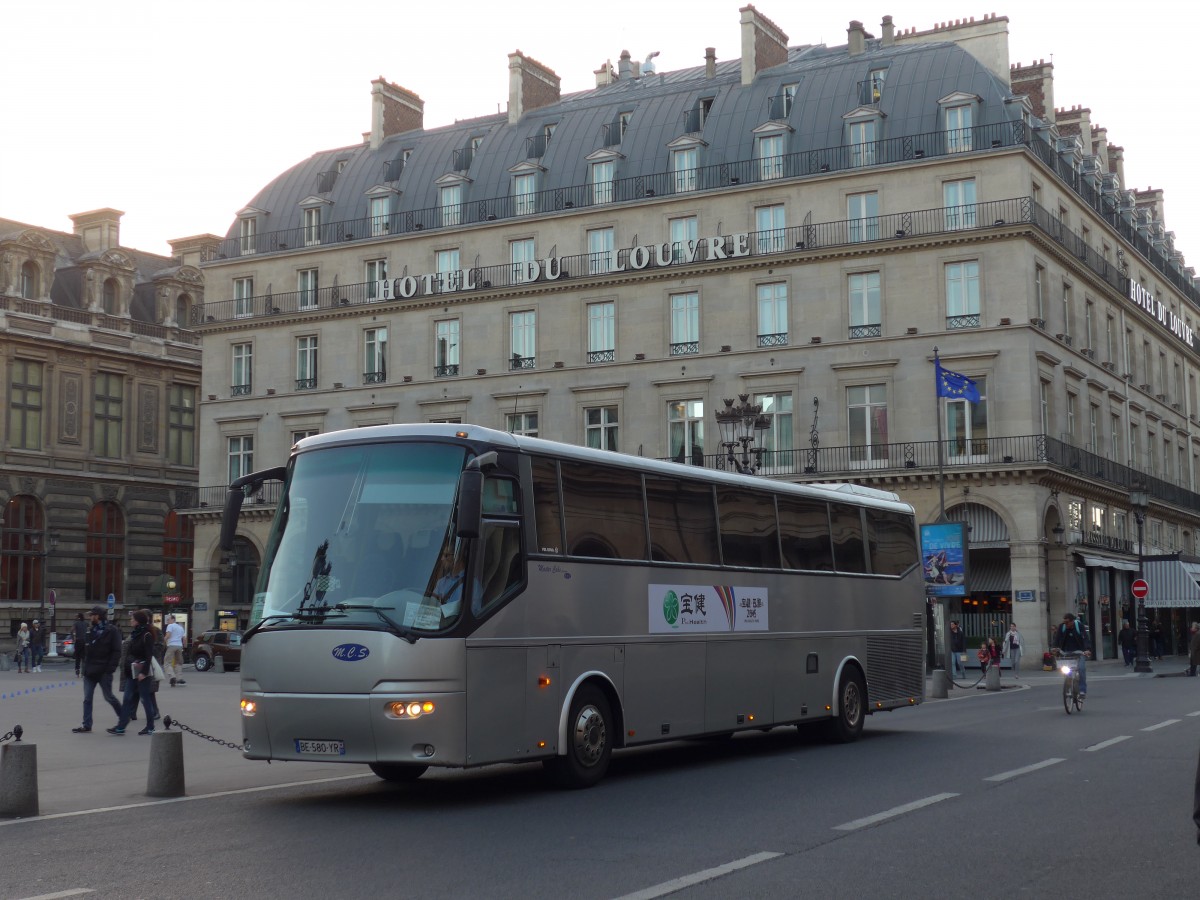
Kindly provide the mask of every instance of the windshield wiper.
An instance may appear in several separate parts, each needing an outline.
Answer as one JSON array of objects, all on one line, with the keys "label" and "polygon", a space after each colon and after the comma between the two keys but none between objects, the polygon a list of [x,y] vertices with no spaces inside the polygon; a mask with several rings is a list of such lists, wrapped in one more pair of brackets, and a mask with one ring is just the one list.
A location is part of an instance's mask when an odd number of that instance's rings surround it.
[{"label": "windshield wiper", "polygon": [[294,617],[290,614],[275,614],[264,617],[242,635],[242,642],[245,643],[254,635],[270,622],[276,620],[286,620]]},{"label": "windshield wiper", "polygon": [[[337,603],[332,609],[345,611],[352,610],[374,611],[378,617],[389,626],[390,631],[411,644],[416,644],[417,638],[412,630],[396,622],[383,611],[385,609],[371,604],[355,604]],[[386,609],[395,610],[394,606]]]}]

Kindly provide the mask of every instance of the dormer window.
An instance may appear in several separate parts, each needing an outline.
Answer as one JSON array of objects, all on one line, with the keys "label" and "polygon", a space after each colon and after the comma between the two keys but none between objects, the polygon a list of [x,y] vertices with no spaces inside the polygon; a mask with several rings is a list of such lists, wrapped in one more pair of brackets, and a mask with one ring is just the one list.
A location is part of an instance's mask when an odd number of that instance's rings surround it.
[{"label": "dormer window", "polygon": [[699,188],[700,160],[700,150],[708,145],[695,136],[684,136],[669,143],[673,192],[678,193],[691,192]]},{"label": "dormer window", "polygon": [[443,226],[453,226],[461,223],[462,198],[462,184],[444,185],[439,190],[439,203]]},{"label": "dormer window", "polygon": [[323,235],[322,227],[326,220],[323,210],[331,205],[330,201],[322,197],[310,196],[301,202],[302,215],[303,237],[306,246],[315,246],[321,244]]},{"label": "dormer window", "polygon": [[942,98],[938,101],[941,122],[945,135],[947,153],[968,152],[974,149],[973,130],[976,108],[981,102],[980,96],[959,91]]},{"label": "dormer window", "polygon": [[252,215],[242,215],[239,220],[239,249],[242,256],[257,252],[257,217]]},{"label": "dormer window", "polygon": [[789,119],[798,89],[798,83],[781,85],[779,93],[769,98],[768,103],[768,118],[776,121]]},{"label": "dormer window", "polygon": [[769,122],[754,129],[755,143],[755,156],[758,162],[758,177],[760,181],[777,179],[784,176],[787,149],[786,142],[787,135],[792,129],[781,122]]},{"label": "dormer window", "polygon": [[712,97],[700,98],[693,107],[684,113],[684,132],[690,134],[702,132],[714,101]]},{"label": "dormer window", "polygon": [[367,192],[368,231],[371,237],[389,234],[392,230],[391,216],[393,212],[393,199],[399,195],[398,191],[385,185],[376,185]]},{"label": "dormer window", "polygon": [[854,167],[875,165],[878,145],[882,137],[883,114],[875,106],[861,105],[843,116],[845,136],[849,151],[849,164]]},{"label": "dormer window", "polygon": [[869,104],[877,104],[881,102],[887,70],[883,68],[870,70],[865,86],[865,95],[862,102]]},{"label": "dormer window", "polygon": [[514,211],[516,215],[528,215],[536,212],[536,175],[532,173],[514,175],[513,185]]},{"label": "dormer window", "polygon": [[589,178],[591,186],[591,203],[596,204],[604,204],[612,202],[615,198],[614,189],[615,168],[617,160],[622,159],[621,155],[611,150],[602,149],[594,152],[587,157],[589,164]]}]

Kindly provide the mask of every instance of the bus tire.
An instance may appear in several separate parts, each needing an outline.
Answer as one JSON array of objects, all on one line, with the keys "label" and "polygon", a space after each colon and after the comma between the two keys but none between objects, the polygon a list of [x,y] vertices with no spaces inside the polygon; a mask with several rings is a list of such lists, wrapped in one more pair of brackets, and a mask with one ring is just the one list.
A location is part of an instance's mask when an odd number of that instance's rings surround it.
[{"label": "bus tire", "polygon": [[427,771],[428,766],[419,764],[391,763],[370,763],[369,767],[375,775],[386,781],[397,783],[408,783],[416,780]]},{"label": "bus tire", "polygon": [[863,729],[867,706],[866,685],[857,667],[847,666],[840,677],[838,692],[838,711],[829,724],[829,734],[834,741],[840,743],[854,742],[860,735]]},{"label": "bus tire", "polygon": [[546,767],[556,784],[561,787],[571,789],[585,788],[596,784],[606,773],[611,756],[614,737],[613,720],[609,703],[604,694],[594,686],[584,685],[577,692],[572,700],[568,721],[565,754],[545,761]]}]

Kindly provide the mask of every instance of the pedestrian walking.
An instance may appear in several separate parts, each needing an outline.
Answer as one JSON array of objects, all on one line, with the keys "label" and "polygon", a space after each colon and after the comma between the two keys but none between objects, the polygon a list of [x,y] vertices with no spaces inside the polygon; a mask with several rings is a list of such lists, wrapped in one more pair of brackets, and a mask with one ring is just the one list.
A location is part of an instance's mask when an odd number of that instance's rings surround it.
[{"label": "pedestrian walking", "polygon": [[183,666],[182,661],[183,653],[184,627],[177,622],[175,615],[170,615],[167,619],[167,625],[165,630],[166,640],[166,653],[164,663],[164,669],[171,687],[187,684],[182,677]]},{"label": "pedestrian walking", "polygon": [[84,651],[86,644],[88,628],[88,624],[82,612],[76,614],[76,618],[73,627],[74,642],[73,649],[75,672],[76,677],[81,676],[81,665],[83,661]]},{"label": "pedestrian walking", "polygon": [[1004,639],[1004,649],[1010,663],[1014,676],[1019,679],[1020,660],[1023,654],[1023,640],[1015,622],[1010,624],[1010,628]]},{"label": "pedestrian walking", "polygon": [[117,725],[108,729],[108,734],[123,735],[139,700],[146,712],[146,725],[138,734],[145,735],[154,735],[155,705],[153,695],[153,679],[152,661],[154,657],[154,630],[147,610],[138,610],[133,613],[134,627],[131,633],[127,658],[123,666],[123,674],[126,679],[125,694]]},{"label": "pedestrian walking", "polygon": [[30,646],[32,667],[32,671],[40,673],[42,660],[45,654],[45,633],[38,619],[33,619],[30,631]]},{"label": "pedestrian walking", "polygon": [[1200,622],[1192,621],[1190,629],[1190,637],[1188,646],[1189,664],[1187,674],[1193,677],[1197,675],[1197,670],[1200,665]]},{"label": "pedestrian walking", "polygon": [[959,678],[964,677],[966,657],[965,635],[956,620],[952,620],[949,624],[950,634],[950,654],[952,658],[952,669],[954,677]]},{"label": "pedestrian walking", "polygon": [[18,665],[18,673],[29,673],[31,653],[30,647],[31,641],[30,629],[27,623],[21,621],[16,637],[16,658]]},{"label": "pedestrian walking", "polygon": [[93,697],[96,686],[100,686],[104,699],[110,704],[119,720],[121,713],[121,706],[112,692],[112,677],[119,664],[121,652],[121,637],[115,626],[107,622],[107,610],[97,604],[89,613],[90,625],[88,629],[82,670],[84,683],[83,721],[81,726],[72,729],[74,733],[88,733],[92,731],[93,719]]},{"label": "pedestrian walking", "polygon": [[1122,627],[1118,634],[1118,642],[1122,651],[1126,668],[1134,664],[1136,653],[1136,632],[1131,626],[1128,620],[1123,620]]}]

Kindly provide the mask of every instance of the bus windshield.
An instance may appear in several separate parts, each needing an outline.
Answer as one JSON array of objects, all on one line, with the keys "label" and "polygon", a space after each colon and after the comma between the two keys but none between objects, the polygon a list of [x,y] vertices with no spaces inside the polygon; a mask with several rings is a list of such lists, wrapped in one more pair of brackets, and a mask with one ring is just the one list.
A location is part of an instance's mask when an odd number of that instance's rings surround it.
[{"label": "bus windshield", "polygon": [[453,514],[458,479],[466,458],[466,448],[435,443],[371,443],[320,449],[297,455],[270,534],[255,599],[254,620],[266,620],[263,624],[319,624],[401,628],[413,632],[435,632],[450,627],[461,614],[466,560],[462,542],[455,537]]}]

